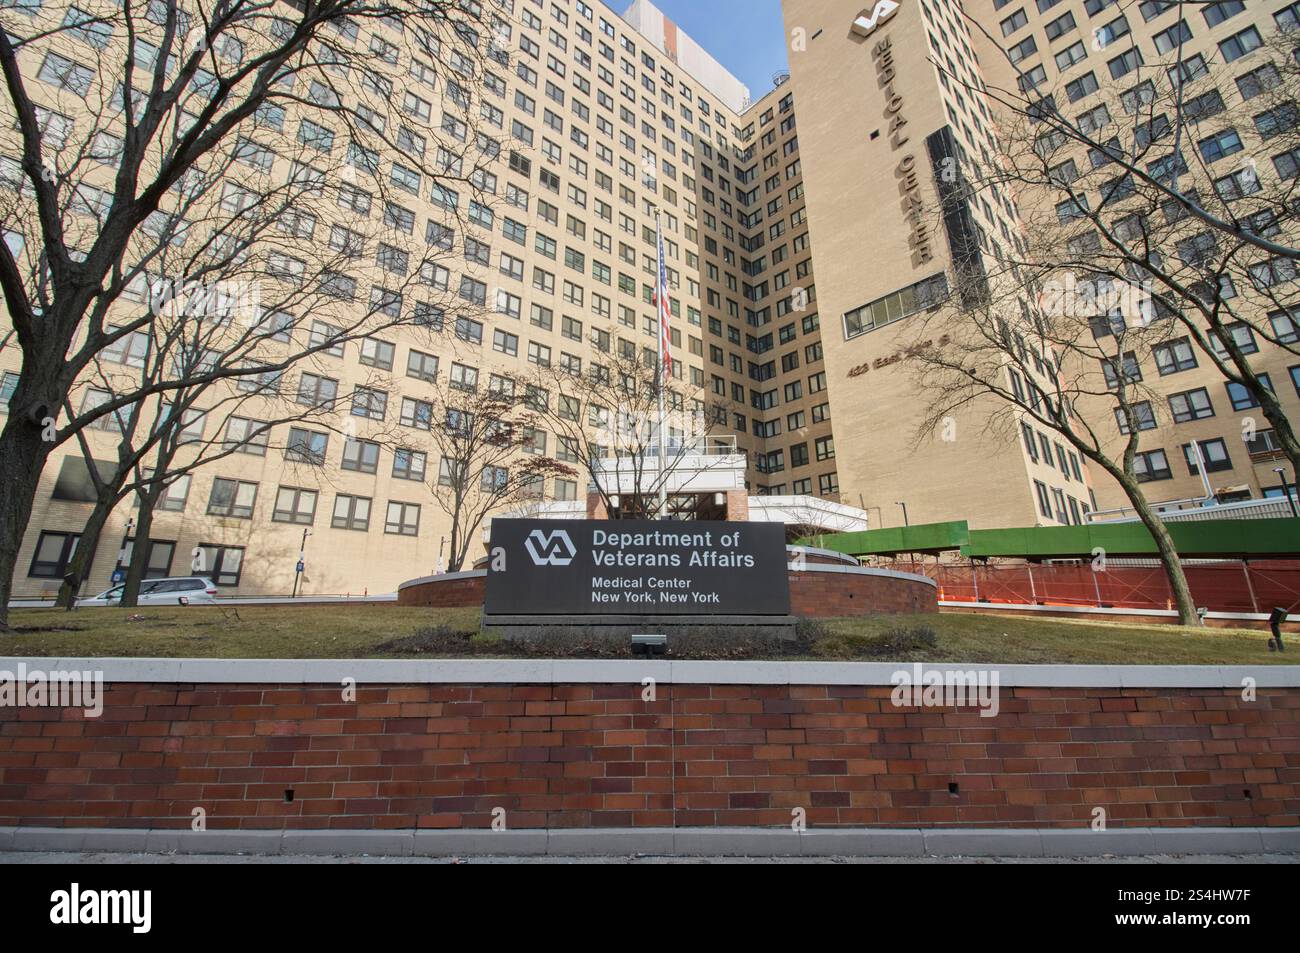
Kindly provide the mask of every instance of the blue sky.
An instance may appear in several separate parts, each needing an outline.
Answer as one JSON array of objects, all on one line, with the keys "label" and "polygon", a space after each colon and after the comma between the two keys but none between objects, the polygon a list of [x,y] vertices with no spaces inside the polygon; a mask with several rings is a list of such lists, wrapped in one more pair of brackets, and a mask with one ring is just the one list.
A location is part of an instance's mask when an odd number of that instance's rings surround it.
[{"label": "blue sky", "polygon": [[[770,90],[772,72],[788,68],[783,23],[779,0],[653,0],[655,5],[730,71],[750,88],[752,99],[756,100]],[[621,11],[629,5],[629,1],[612,3],[613,8]]]}]

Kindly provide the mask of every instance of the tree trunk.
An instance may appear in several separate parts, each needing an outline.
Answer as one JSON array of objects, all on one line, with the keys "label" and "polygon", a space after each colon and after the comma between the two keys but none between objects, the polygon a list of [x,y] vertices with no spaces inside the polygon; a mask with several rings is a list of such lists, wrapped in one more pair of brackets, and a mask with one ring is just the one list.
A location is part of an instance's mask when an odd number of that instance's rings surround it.
[{"label": "tree trunk", "polygon": [[1129,479],[1126,474],[1120,480],[1121,484],[1137,512],[1143,524],[1153,537],[1171,589],[1179,616],[1179,624],[1186,626],[1201,626],[1202,622],[1190,590],[1176,547],[1165,523],[1146,500],[1137,483]]},{"label": "tree trunk", "polygon": [[92,562],[100,541],[103,530],[114,508],[116,501],[116,492],[111,497],[98,499],[82,530],[75,555],[68,569],[69,574],[75,575],[78,583],[74,586],[65,580],[61,585],[56,601],[56,605],[70,610],[74,607],[78,590]]},{"label": "tree trunk", "polygon": [[0,632],[9,630],[8,615],[19,551],[28,525],[42,470],[47,459],[55,444],[42,439],[42,424],[31,420],[22,408],[31,403],[31,396],[15,392],[8,419],[0,433],[0,519]]},{"label": "tree trunk", "polygon": [[445,572],[457,572],[461,570],[464,558],[464,553],[460,552],[461,546],[460,541],[461,535],[459,531],[459,516],[453,516],[449,539],[448,561]]},{"label": "tree trunk", "polygon": [[135,607],[138,603],[139,592],[147,566],[150,546],[152,521],[156,504],[161,492],[160,488],[138,496],[140,500],[140,508],[136,518],[136,524],[131,558],[119,604],[123,607]]}]

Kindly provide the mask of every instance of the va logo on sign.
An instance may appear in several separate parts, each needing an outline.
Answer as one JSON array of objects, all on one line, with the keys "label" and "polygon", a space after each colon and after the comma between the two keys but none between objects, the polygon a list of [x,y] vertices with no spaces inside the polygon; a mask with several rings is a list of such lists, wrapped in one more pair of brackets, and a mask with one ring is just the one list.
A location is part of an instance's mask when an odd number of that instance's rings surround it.
[{"label": "va logo on sign", "polygon": [[565,566],[570,565],[576,555],[576,549],[567,531],[560,529],[545,533],[540,529],[534,529],[525,540],[525,547],[536,566],[548,565]]},{"label": "va logo on sign", "polygon": [[864,9],[857,17],[851,27],[853,33],[864,37],[868,36],[895,14],[901,4],[895,0],[878,0],[870,14]]}]

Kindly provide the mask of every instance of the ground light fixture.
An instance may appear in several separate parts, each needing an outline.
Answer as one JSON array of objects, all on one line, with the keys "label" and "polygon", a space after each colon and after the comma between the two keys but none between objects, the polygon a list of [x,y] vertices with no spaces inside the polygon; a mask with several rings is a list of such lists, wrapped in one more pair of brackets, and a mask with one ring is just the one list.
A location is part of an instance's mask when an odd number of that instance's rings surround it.
[{"label": "ground light fixture", "polygon": [[632,634],[630,638],[631,646],[631,655],[639,657],[662,656],[666,654],[667,634]]}]

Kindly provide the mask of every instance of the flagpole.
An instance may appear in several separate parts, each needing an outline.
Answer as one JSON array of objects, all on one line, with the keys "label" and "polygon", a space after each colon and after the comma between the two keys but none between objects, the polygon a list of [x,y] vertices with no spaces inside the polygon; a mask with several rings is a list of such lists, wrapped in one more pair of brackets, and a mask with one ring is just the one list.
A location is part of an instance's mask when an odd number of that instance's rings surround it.
[{"label": "flagpole", "polygon": [[[659,496],[658,507],[660,519],[668,519],[665,429],[665,376],[663,319],[663,311],[665,307],[666,282],[660,282],[656,295],[657,313],[658,389],[658,442]],[[660,211],[656,207],[656,247],[659,260],[659,274],[663,274],[664,266]]]}]

